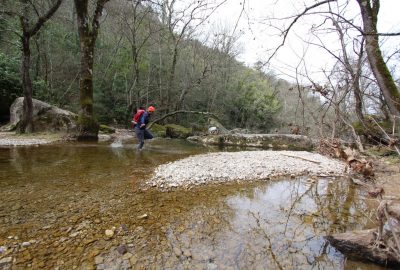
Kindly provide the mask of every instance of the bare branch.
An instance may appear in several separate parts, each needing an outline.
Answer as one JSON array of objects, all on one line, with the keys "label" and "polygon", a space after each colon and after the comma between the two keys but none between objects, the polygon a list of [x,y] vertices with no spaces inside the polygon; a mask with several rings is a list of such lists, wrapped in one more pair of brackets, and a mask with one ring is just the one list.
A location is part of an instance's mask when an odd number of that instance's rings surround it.
[{"label": "bare branch", "polygon": [[97,38],[98,31],[100,23],[99,20],[105,5],[109,0],[98,0],[92,21],[92,30],[94,35],[92,36],[95,38]]},{"label": "bare branch", "polygon": [[308,13],[308,11],[325,4],[332,2],[336,2],[338,0],[326,0],[321,2],[320,2],[313,5],[309,7],[306,7],[303,12],[295,16],[294,20],[292,21],[288,27],[283,32],[283,39],[280,45],[276,48],[272,54],[268,59],[266,62],[267,64],[273,58],[281,47],[283,47],[286,41],[288,35],[291,29],[301,17]]},{"label": "bare branch", "polygon": [[57,10],[61,4],[63,0],[57,0],[57,1],[48,11],[44,16],[40,17],[39,18],[38,20],[31,30],[29,30],[29,34],[30,36],[34,36],[40,29],[46,21],[50,19]]},{"label": "bare branch", "polygon": [[171,112],[155,120],[148,125],[149,130],[150,129],[152,125],[165,119],[169,117],[173,116],[177,114],[187,113],[192,114],[198,114],[206,116],[212,116],[218,119],[217,115],[216,115],[213,113],[208,112],[194,111],[178,110],[180,111],[177,111]]}]

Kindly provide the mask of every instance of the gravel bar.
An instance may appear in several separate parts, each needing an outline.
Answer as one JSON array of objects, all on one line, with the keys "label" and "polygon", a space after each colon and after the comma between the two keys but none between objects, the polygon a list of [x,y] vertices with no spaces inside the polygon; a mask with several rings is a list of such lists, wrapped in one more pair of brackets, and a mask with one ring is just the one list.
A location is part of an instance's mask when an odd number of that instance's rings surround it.
[{"label": "gravel bar", "polygon": [[21,138],[9,139],[11,138],[4,139],[0,138],[0,146],[22,146],[35,145],[48,144],[53,142],[53,141],[45,139],[35,139]]},{"label": "gravel bar", "polygon": [[266,180],[276,177],[288,175],[291,176],[305,175],[316,176],[343,176],[345,172],[345,163],[314,153],[303,151],[243,151],[241,152],[220,152],[191,156],[187,158],[158,166],[150,180],[146,182],[147,185],[166,190],[178,187],[187,187],[211,183],[218,183],[235,181],[260,180]]}]

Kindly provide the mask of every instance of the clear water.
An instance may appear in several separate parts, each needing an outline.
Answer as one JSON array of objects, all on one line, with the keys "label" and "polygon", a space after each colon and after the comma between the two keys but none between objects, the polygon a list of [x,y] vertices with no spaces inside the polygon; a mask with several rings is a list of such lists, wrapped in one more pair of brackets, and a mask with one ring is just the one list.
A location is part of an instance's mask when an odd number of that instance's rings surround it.
[{"label": "clear water", "polygon": [[[371,263],[356,262],[346,258],[323,239],[325,235],[373,226],[370,212],[363,195],[344,179],[320,179],[311,185],[305,177],[266,182],[204,186],[188,190],[161,192],[151,189],[145,191],[140,188],[157,165],[192,155],[221,149],[201,147],[184,141],[157,139],[146,143],[145,150],[137,152],[133,143],[76,143],[26,147],[0,148],[0,244],[3,248],[0,258],[13,257],[14,263],[2,265],[6,269],[56,269],[184,269],[384,269]],[[115,230],[111,238],[105,236],[105,230]],[[22,242],[31,241],[31,245],[22,248]],[[126,248],[124,252],[117,251],[122,247]]]}]

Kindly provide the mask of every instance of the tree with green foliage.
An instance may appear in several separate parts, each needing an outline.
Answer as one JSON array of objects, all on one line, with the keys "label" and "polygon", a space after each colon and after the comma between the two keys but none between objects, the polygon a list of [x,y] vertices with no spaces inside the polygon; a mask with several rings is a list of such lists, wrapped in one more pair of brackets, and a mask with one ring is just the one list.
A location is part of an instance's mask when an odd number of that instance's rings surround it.
[{"label": "tree with green foliage", "polygon": [[[49,8],[44,15],[40,14],[38,9],[33,1],[23,0],[19,0],[18,5],[19,11],[18,9],[3,11],[7,15],[19,18],[22,34],[17,33],[19,36],[21,44],[22,55],[21,68],[22,86],[24,94],[23,113],[21,121],[18,128],[21,133],[30,132],[34,132],[33,119],[33,105],[32,101],[33,91],[32,80],[30,75],[31,63],[31,50],[30,46],[31,38],[35,36],[43,26],[54,14],[60,6],[63,0],[58,0],[52,1]],[[38,18],[32,22],[34,15]]]},{"label": "tree with green foliage", "polygon": [[11,58],[4,54],[0,52],[0,125],[9,121],[9,108],[13,101],[18,97],[22,95],[22,88],[19,71],[20,61],[17,57]]}]

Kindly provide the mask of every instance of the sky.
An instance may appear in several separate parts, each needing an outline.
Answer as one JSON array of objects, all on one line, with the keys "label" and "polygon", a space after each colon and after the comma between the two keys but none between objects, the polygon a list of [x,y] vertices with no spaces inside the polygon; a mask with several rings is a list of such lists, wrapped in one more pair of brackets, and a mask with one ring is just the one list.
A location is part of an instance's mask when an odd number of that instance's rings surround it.
[{"label": "sky", "polygon": [[[295,15],[303,11],[305,7],[318,2],[313,0],[228,0],[210,18],[211,29],[220,29],[222,24],[230,29],[231,34],[240,35],[239,41],[240,55],[236,58],[249,66],[253,66],[258,61],[266,62],[273,51],[282,42],[282,37],[277,30],[269,24],[281,27],[290,23],[291,19],[284,20],[278,19]],[[286,43],[264,69],[267,72],[271,70],[280,77],[290,80],[294,80],[296,69],[303,57],[308,73],[318,80],[324,80],[322,71],[332,67],[333,61],[327,52],[315,46],[308,46],[305,41],[318,42],[318,40],[309,33],[310,28],[324,22],[319,15],[305,17],[297,22],[289,34]],[[382,0],[378,20],[378,32],[400,32],[400,17],[397,13],[400,9],[400,0]],[[325,46],[334,51],[339,48],[337,35],[319,32],[318,39],[322,40]],[[392,53],[396,48],[400,48],[400,37],[392,37],[388,38],[381,38],[383,51],[388,54]],[[346,18],[353,18],[356,22],[360,18],[358,5],[355,0],[350,0],[350,4],[346,9]],[[360,33],[354,31],[354,36]],[[331,26],[333,24],[325,24]]]}]

